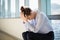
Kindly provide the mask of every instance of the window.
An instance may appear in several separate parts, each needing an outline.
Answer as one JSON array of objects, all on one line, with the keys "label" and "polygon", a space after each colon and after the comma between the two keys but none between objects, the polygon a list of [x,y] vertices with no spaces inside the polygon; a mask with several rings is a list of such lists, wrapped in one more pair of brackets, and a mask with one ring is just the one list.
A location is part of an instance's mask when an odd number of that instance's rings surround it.
[{"label": "window", "polygon": [[51,23],[52,21],[52,26],[54,30],[55,36],[55,40],[60,40],[60,0],[51,0],[51,14],[49,14],[53,17],[50,18],[52,18]]},{"label": "window", "polygon": [[20,10],[21,6],[24,6],[24,0],[20,1],[22,0],[19,0],[19,8]]},{"label": "window", "polygon": [[36,9],[37,11],[38,7],[38,0],[29,0],[29,6],[32,10]]},{"label": "window", "polygon": [[60,0],[51,0],[51,15],[60,15]]},{"label": "window", "polygon": [[38,7],[38,0],[0,0],[0,10],[1,8],[0,13],[0,18],[15,18],[20,16],[20,10],[21,6],[29,6],[32,10],[36,9],[37,11]]},{"label": "window", "polygon": [[20,16],[20,7],[23,6],[24,6],[24,0],[20,1],[22,0],[0,0],[0,10],[1,8],[0,13],[0,18],[15,18]]},{"label": "window", "polygon": [[60,40],[60,20],[51,20],[52,26],[54,30],[55,40]]},{"label": "window", "polygon": [[16,8],[15,10],[16,6],[15,8],[16,4],[15,6],[15,0],[11,0],[11,7],[10,5],[11,9],[11,17],[15,17],[15,16]]}]

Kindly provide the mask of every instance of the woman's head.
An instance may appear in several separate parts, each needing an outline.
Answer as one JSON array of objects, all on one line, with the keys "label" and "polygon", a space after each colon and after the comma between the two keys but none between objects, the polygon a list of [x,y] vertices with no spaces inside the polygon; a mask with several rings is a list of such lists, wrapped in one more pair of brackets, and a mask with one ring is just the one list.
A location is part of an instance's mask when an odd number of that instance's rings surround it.
[{"label": "woman's head", "polygon": [[23,11],[24,16],[29,16],[31,13],[31,9],[29,8],[24,8],[22,5],[21,10],[22,13]]},{"label": "woman's head", "polygon": [[34,14],[31,9],[27,7],[28,8],[24,8],[23,5],[21,8],[21,12],[23,12],[25,18],[26,17],[28,19],[33,19],[34,18]]},{"label": "woman's head", "polygon": [[22,11],[20,12],[24,12],[24,7],[22,5],[20,10]]}]

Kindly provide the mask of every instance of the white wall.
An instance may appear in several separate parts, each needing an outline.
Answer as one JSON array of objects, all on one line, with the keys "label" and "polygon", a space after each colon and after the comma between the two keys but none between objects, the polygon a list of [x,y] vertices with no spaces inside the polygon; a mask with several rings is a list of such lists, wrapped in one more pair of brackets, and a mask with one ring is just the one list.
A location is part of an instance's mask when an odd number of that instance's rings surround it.
[{"label": "white wall", "polygon": [[17,18],[15,19],[0,19],[0,29],[3,31],[8,33],[9,34],[22,39],[22,32],[26,31],[25,30],[24,26],[21,19]]}]

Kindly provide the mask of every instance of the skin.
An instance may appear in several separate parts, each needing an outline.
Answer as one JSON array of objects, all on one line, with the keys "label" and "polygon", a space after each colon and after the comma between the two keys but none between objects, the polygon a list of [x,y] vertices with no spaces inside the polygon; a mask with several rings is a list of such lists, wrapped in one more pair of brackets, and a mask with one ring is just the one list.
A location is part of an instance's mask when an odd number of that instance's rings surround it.
[{"label": "skin", "polygon": [[23,21],[26,22],[29,20],[35,19],[37,14],[34,10],[33,12],[32,10],[31,15],[24,17],[23,11],[22,13],[21,11],[20,16]]}]

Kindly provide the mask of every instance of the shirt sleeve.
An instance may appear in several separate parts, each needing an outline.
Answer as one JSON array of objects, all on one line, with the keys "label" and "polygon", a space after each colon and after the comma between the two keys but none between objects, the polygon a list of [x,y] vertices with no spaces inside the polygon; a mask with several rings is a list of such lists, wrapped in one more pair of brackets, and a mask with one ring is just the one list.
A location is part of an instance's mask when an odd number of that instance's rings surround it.
[{"label": "shirt sleeve", "polygon": [[43,15],[42,14],[38,14],[37,17],[37,22],[36,26],[31,25],[29,22],[26,22],[25,25],[29,30],[34,32],[37,33],[39,31],[44,19]]}]

